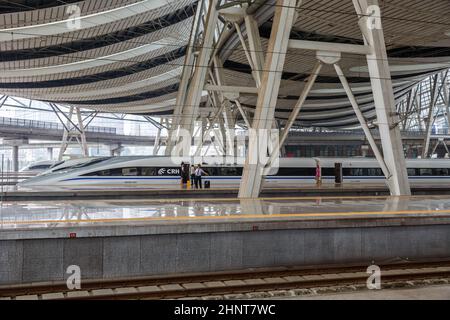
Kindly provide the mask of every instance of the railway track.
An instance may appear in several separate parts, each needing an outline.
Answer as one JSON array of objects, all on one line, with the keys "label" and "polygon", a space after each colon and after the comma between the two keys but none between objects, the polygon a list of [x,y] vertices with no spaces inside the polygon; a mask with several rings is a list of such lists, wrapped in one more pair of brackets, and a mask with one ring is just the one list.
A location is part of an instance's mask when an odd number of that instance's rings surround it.
[{"label": "railway track", "polygon": [[[271,295],[265,293],[272,292],[272,296],[288,291],[292,293],[303,292],[307,289],[316,288],[339,290],[361,287],[365,288],[368,275],[364,266],[348,266],[344,267],[258,269],[223,273],[198,274],[116,280],[88,281],[82,282],[81,290],[69,290],[65,283],[41,285],[37,284],[29,286],[22,285],[6,287],[0,287],[0,299],[27,300],[74,300],[78,299],[89,300],[120,299],[173,299],[193,297],[197,298],[204,297],[218,298],[237,297],[262,297]],[[401,286],[415,282],[437,279],[443,283],[448,283],[450,279],[450,261],[442,262],[418,263],[401,263],[380,265],[381,271],[382,286]]]}]

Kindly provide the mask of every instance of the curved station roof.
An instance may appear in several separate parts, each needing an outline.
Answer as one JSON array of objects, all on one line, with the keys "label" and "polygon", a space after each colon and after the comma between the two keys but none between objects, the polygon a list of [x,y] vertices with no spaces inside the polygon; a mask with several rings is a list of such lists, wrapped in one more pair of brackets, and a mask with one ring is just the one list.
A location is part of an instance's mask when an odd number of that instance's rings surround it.
[{"label": "curved station roof", "polygon": [[[183,67],[184,59],[198,1],[186,0],[107,0],[63,1],[45,1],[21,0],[4,2],[0,6],[0,93],[15,96],[111,112],[154,114],[172,114]],[[396,99],[400,98],[415,84],[429,75],[450,67],[450,2],[446,0],[392,0],[381,2],[384,32]],[[304,1],[298,12],[297,20],[290,35],[291,39],[309,40],[353,44],[363,44],[357,17],[351,0],[332,1],[326,0]],[[358,122],[346,95],[332,66],[324,66],[302,110],[298,123],[303,126],[342,127],[356,126]],[[289,49],[282,78],[276,113],[278,120],[287,119],[316,61],[313,52],[300,49]],[[217,50],[223,63],[225,84],[255,87],[249,64],[236,32],[228,29],[228,35]],[[341,64],[365,117],[370,121],[376,117],[365,56],[343,54]],[[270,0],[250,6],[259,25],[263,48],[266,49],[270,33],[275,1]],[[240,100],[243,107],[252,113],[256,103],[256,94],[241,94]],[[75,3],[81,15],[78,25],[71,18]],[[240,23],[241,31],[246,36],[244,23]]]}]

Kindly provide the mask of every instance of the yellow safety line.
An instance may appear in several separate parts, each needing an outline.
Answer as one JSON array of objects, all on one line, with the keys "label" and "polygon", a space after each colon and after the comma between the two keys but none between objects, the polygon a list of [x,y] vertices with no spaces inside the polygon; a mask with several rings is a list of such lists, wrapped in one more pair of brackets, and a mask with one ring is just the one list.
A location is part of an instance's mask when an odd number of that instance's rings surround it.
[{"label": "yellow safety line", "polygon": [[125,221],[142,221],[191,220],[225,219],[246,218],[266,218],[309,217],[338,216],[374,215],[391,215],[414,214],[439,214],[450,213],[450,210],[403,210],[401,211],[380,211],[342,212],[302,213],[280,214],[245,214],[225,216],[201,216],[179,217],[158,217],[154,218],[150,217],[132,218],[115,218],[105,219],[79,220],[40,220],[28,221],[6,222],[1,224],[37,224],[60,223],[99,223]]}]

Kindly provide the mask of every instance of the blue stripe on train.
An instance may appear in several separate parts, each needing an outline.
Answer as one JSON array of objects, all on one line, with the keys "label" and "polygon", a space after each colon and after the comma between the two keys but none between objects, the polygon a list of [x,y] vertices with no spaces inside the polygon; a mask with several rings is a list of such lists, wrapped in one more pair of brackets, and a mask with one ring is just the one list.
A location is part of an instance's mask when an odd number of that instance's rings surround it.
[{"label": "blue stripe on train", "polygon": [[[61,181],[91,180],[154,180],[180,180],[180,177],[175,177],[94,177],[85,177],[66,179]],[[307,176],[277,177],[269,176],[265,179],[272,180],[270,179],[287,180],[314,180],[314,177]],[[347,179],[362,179],[360,180],[369,179],[377,179],[384,180],[384,177],[376,176],[361,176],[355,177],[343,176],[344,181]],[[413,176],[409,179],[450,179],[450,176]],[[214,177],[206,176],[202,179],[209,180],[240,180],[242,177]],[[334,176],[323,176],[322,179],[334,179]]]}]

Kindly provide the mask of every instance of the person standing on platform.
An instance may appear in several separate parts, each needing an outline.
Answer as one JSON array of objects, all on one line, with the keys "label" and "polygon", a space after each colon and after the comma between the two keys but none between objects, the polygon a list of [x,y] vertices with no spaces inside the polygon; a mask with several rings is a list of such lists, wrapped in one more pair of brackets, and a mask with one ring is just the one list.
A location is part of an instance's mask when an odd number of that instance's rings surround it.
[{"label": "person standing on platform", "polygon": [[195,172],[197,167],[195,165],[191,165],[190,170],[190,180],[191,188],[195,188]]},{"label": "person standing on platform", "polygon": [[200,164],[199,163],[195,171],[195,188],[198,189],[198,188],[202,189],[202,178],[201,180],[202,175],[209,175],[202,169]]},{"label": "person standing on platform", "polygon": [[322,181],[321,172],[321,168],[320,163],[317,159],[316,162],[316,171],[315,176],[316,184],[318,187],[321,186]]},{"label": "person standing on platform", "polygon": [[183,161],[181,164],[180,172],[182,187],[185,188],[186,188],[187,183],[189,175],[189,169],[188,164],[186,168],[186,165]]}]

